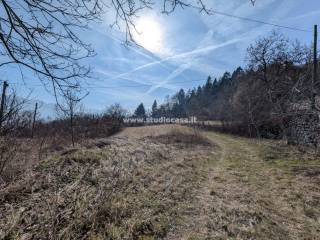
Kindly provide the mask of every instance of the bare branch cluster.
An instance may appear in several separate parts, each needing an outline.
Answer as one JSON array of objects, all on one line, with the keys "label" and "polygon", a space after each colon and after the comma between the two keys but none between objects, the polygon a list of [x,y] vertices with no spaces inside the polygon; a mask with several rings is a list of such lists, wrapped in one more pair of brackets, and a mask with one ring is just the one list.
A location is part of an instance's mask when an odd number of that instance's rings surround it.
[{"label": "bare branch cluster", "polygon": [[77,33],[88,27],[90,21],[97,20],[102,10],[102,3],[98,0],[23,0],[19,1],[13,0],[0,0],[0,10],[2,13],[0,19],[0,67],[9,64],[17,64],[31,70],[38,75],[41,80],[50,80],[54,90],[64,91],[66,87],[79,87],[78,80],[88,75],[90,68],[80,65],[79,61],[94,54],[92,47],[84,42]]},{"label": "bare branch cluster", "polygon": [[24,129],[29,127],[31,123],[32,115],[32,113],[24,109],[26,104],[28,100],[27,98],[18,98],[15,90],[13,89],[6,97],[5,103],[4,114],[2,120],[1,118],[0,127],[0,135],[8,135],[16,132],[16,131]]},{"label": "bare branch cluster", "polygon": [[[135,20],[139,15],[142,10],[155,8],[156,1],[152,0],[111,0],[111,4],[108,6],[113,10],[115,10],[115,22],[110,26],[116,26],[121,29],[121,24],[124,24],[126,33],[126,43],[132,42],[136,43],[134,37],[134,32],[138,32],[135,25]],[[207,14],[212,14],[212,12],[207,8],[205,3],[201,0],[196,1],[194,0],[190,1],[182,0],[162,0],[162,13],[166,14],[170,14],[174,12],[178,7],[183,8],[193,8],[198,10]]]},{"label": "bare branch cluster", "polygon": [[[54,91],[56,97],[60,93],[65,96],[66,90],[70,87],[74,89],[80,88],[80,80],[87,77],[90,72],[90,67],[82,63],[83,59],[94,55],[94,51],[91,45],[86,43],[81,36],[84,31],[92,21],[99,21],[105,9],[115,13],[115,18],[113,24],[119,27],[124,26],[127,38],[126,42],[134,41],[133,34],[136,30],[135,25],[136,18],[146,9],[153,9],[158,1],[152,0],[18,0],[0,0],[0,67],[12,64],[21,68],[21,73],[24,74],[26,69],[34,73],[45,83],[50,83]],[[208,8],[204,0],[161,0],[160,7],[162,3],[162,13],[169,14],[175,11],[178,7],[185,8],[193,8],[207,14],[215,14],[212,10]],[[251,0],[253,4],[256,1]]]}]

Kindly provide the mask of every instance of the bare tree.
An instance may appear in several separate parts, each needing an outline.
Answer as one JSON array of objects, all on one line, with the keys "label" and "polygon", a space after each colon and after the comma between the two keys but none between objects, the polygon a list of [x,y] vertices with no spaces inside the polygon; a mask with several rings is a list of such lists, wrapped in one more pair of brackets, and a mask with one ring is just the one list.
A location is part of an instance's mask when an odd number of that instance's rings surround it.
[{"label": "bare tree", "polygon": [[76,115],[80,112],[81,108],[80,102],[81,100],[82,99],[77,96],[76,92],[70,90],[70,89],[66,91],[63,104],[56,105],[56,107],[58,114],[62,115],[62,117],[67,118],[69,122],[70,132],[72,144],[74,147],[75,143],[74,123],[74,122]]},{"label": "bare tree", "polygon": [[14,89],[11,89],[7,96],[5,96],[5,101],[3,113],[3,118],[1,119],[0,130],[0,135],[7,135],[13,133],[17,134],[17,131],[20,130],[24,129],[29,128],[31,120],[31,113],[28,111],[24,111],[25,106],[29,99],[25,98],[18,98]]},{"label": "bare tree", "polygon": [[96,19],[101,14],[102,8],[100,1],[96,0],[83,1],[79,0],[23,0],[19,1],[13,0],[0,0],[0,10],[2,13],[0,19],[0,42],[1,40],[0,52],[1,60],[0,67],[9,64],[17,64],[21,67],[31,70],[37,74],[41,80],[50,80],[54,90],[64,91],[66,87],[79,87],[79,79],[87,76],[90,70],[89,68],[80,64],[80,60],[86,57],[93,55],[93,50],[90,45],[84,43],[77,33],[88,26],[89,22]]},{"label": "bare tree", "polygon": [[123,124],[123,119],[129,115],[129,112],[118,103],[116,103],[108,107],[105,113],[105,117],[106,116],[109,118],[111,118],[115,125],[117,129],[120,129],[122,122]]},{"label": "bare tree", "polygon": [[263,106],[264,111],[272,115],[269,117],[278,119],[285,137],[286,130],[284,120],[287,115],[287,111],[290,106],[296,100],[308,97],[310,90],[310,84],[308,83],[308,79],[309,72],[308,67],[310,60],[310,49],[297,42],[291,42],[281,34],[274,32],[270,35],[259,39],[248,48],[248,56],[249,68],[254,74],[255,81],[260,81],[260,89],[264,90],[259,97],[261,102],[263,98],[266,100]]},{"label": "bare tree", "polygon": [[[95,55],[92,47],[81,39],[79,33],[88,28],[90,22],[99,21],[105,10],[115,12],[115,19],[112,25],[124,26],[127,34],[127,40],[134,41],[132,31],[135,31],[135,18],[145,9],[155,8],[154,7],[158,1],[152,0],[18,0],[0,0],[0,10],[1,14],[0,19],[0,68],[9,64],[14,64],[20,67],[22,72],[29,70],[37,74],[40,79],[45,83],[51,83],[55,94],[60,93],[64,94],[69,87],[80,87],[80,80],[88,76],[91,68],[81,63],[81,59]],[[162,12],[168,14],[172,12],[178,7],[188,7],[197,9],[208,14],[212,14],[205,4],[202,0],[162,0],[163,6]],[[253,4],[256,1],[251,0]]]},{"label": "bare tree", "polygon": [[[111,0],[111,4],[115,11],[115,20],[112,26],[117,25],[120,29],[122,23],[124,23],[126,32],[126,41],[135,41],[133,36],[133,32],[136,31],[135,24],[135,18],[139,15],[142,10],[147,9],[152,9],[158,1],[150,0]],[[204,12],[211,15],[210,9],[207,8],[203,0],[193,0],[189,1],[183,0],[162,0],[162,13],[169,14],[175,11],[177,7],[185,8],[185,7],[197,9],[201,12]]]},{"label": "bare tree", "polygon": [[32,117],[31,112],[24,110],[25,106],[27,102],[27,98],[18,98],[14,89],[10,88],[8,93],[4,96],[3,103],[3,115],[1,119],[0,128],[0,182],[5,180],[4,176],[6,171],[10,165],[17,155],[19,151],[20,146],[18,142],[18,136],[23,134],[29,130],[30,125]]},{"label": "bare tree", "polygon": [[122,119],[128,115],[128,111],[122,107],[119,103],[116,103],[107,108],[106,113],[105,113],[107,116],[120,122],[122,121]]}]

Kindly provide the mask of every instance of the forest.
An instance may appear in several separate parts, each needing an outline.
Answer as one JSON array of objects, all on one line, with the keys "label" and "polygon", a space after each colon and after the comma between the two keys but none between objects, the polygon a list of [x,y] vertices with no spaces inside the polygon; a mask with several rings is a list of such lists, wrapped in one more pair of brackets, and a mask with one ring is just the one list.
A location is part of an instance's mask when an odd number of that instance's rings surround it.
[{"label": "forest", "polygon": [[[296,41],[292,41],[276,31],[259,39],[247,48],[247,66],[243,68],[239,67],[231,73],[226,71],[220,78],[213,78],[209,76],[205,84],[196,88],[187,90],[182,89],[167,99],[165,103],[158,106],[157,101],[153,102],[151,113],[152,117],[185,117],[196,116],[201,120],[221,121],[223,130],[255,137],[278,138],[286,137],[287,118],[299,111],[319,111],[319,103],[315,97],[313,106],[313,91],[319,92],[319,83],[312,84],[312,50]],[[136,110],[135,115],[145,114],[140,105]]]}]

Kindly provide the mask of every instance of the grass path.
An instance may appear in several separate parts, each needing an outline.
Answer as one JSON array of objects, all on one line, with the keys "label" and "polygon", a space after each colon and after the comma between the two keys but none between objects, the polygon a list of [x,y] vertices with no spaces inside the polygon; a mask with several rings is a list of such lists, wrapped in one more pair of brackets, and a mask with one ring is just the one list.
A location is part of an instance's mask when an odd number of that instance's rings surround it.
[{"label": "grass path", "polygon": [[271,141],[259,141],[211,132],[199,132],[186,126],[168,125],[126,128],[120,133],[107,139],[94,139],[85,146],[68,151],[54,154],[43,161],[29,174],[22,174],[19,180],[0,189],[0,239],[74,239],[153,240],[160,239],[177,240],[244,239],[285,239],[320,239],[320,154],[311,149],[290,147],[281,142]]},{"label": "grass path", "polygon": [[320,166],[319,157],[313,154],[308,154],[286,146],[282,143],[267,141],[260,142],[253,140],[215,133],[204,132],[207,137],[219,146],[220,151],[211,160],[207,166],[207,179],[197,191],[194,210],[189,213],[188,220],[184,228],[180,229],[178,234],[170,239],[307,239],[319,239],[320,233],[320,178],[316,171]]}]

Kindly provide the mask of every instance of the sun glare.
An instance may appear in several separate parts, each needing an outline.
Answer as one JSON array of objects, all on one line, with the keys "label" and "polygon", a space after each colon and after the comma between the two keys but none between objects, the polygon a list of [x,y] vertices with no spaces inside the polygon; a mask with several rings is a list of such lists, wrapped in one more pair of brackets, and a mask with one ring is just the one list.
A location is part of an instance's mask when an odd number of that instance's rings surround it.
[{"label": "sun glare", "polygon": [[148,50],[152,52],[158,52],[162,49],[163,35],[162,29],[159,23],[155,20],[151,18],[142,18],[137,22],[136,27],[138,33],[135,34],[135,39],[137,43]]}]

